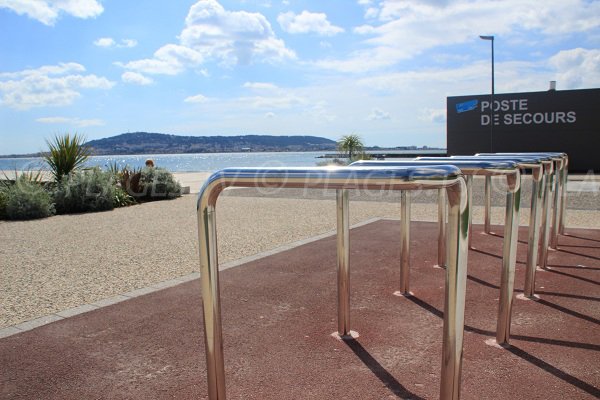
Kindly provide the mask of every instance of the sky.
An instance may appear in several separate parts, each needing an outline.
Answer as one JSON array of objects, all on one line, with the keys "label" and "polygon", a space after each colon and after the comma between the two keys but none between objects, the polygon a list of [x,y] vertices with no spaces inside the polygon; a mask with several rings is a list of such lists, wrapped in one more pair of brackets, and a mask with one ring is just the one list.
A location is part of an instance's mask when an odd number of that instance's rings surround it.
[{"label": "sky", "polygon": [[336,139],[345,134],[359,134],[367,146],[421,146],[446,147],[446,97],[491,92],[491,42],[479,39],[479,35],[494,35],[496,93],[547,90],[551,79],[557,81],[557,90],[600,87],[600,1],[572,0],[516,0],[494,1],[460,0],[244,0],[157,1],[107,0],[0,0],[0,154],[23,154],[45,149],[45,140],[66,132],[81,133],[91,140],[129,132],[143,131],[185,135],[239,135],[243,134],[312,135]]}]

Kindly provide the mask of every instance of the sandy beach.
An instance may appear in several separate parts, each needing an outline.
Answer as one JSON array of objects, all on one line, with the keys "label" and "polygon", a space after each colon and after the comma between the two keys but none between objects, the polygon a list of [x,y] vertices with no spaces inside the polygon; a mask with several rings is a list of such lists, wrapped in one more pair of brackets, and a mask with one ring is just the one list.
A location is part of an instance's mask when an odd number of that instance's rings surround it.
[{"label": "sandy beach", "polygon": [[[47,219],[15,222],[0,221],[0,302],[3,311],[0,315],[0,328],[103,299],[198,271],[198,250],[195,211],[196,195],[190,194],[174,200],[148,203],[106,212],[55,216]],[[299,192],[280,191],[275,197],[250,189],[231,189],[223,194],[217,204],[219,251],[219,261],[223,263],[272,249],[288,243],[333,231],[336,225],[335,203],[330,194],[307,191],[298,199]],[[350,207],[351,223],[355,224],[374,218],[398,218],[400,211],[399,202],[393,197],[378,197],[364,193],[354,197]],[[600,194],[592,191],[573,198],[567,214],[567,226],[600,229]],[[436,215],[435,195],[423,194],[416,198],[412,207],[413,220],[435,221]],[[177,173],[177,177],[184,186],[190,186],[195,193],[209,174],[201,173]],[[527,195],[530,187],[524,183],[524,197],[521,219],[522,226],[528,223]],[[480,198],[475,198],[474,223],[482,222],[483,214]],[[499,205],[493,208],[493,223],[501,223],[504,209]],[[502,196],[498,196],[495,202],[502,202]]]}]

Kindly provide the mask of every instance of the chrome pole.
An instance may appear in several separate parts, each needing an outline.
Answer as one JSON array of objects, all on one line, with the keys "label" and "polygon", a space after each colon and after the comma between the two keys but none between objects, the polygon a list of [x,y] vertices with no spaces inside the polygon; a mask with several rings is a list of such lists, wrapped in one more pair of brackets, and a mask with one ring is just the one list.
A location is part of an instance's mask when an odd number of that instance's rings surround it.
[{"label": "chrome pole", "polygon": [[400,241],[401,239],[400,254],[401,261],[400,270],[400,294],[409,295],[410,254],[410,194],[404,189],[401,193],[401,232]]},{"label": "chrome pole", "polygon": [[466,292],[468,244],[469,231],[468,216],[470,205],[466,191],[465,181],[461,178],[459,183],[447,189],[449,207],[447,245],[447,260],[445,294],[443,330],[441,383],[440,390],[440,400],[458,400],[460,396],[460,390],[463,346],[465,298]]},{"label": "chrome pole", "polygon": [[498,344],[508,344],[510,336],[511,310],[513,297],[515,268],[516,264],[517,241],[518,237],[520,200],[521,191],[520,184],[520,172],[517,171],[514,175],[507,176],[507,180],[510,191],[507,194],[504,236],[502,270],[501,276],[499,305],[496,338]]},{"label": "chrome pole", "polygon": [[559,226],[560,222],[560,217],[562,189],[562,176],[564,172],[564,163],[562,158],[558,162],[558,167],[554,175],[554,191],[553,204],[552,227],[551,240],[550,245],[552,249],[557,249],[558,243]]},{"label": "chrome pole", "polygon": [[446,266],[446,202],[446,189],[438,189],[438,222],[439,226],[438,235],[438,266],[442,268]]},{"label": "chrome pole", "polygon": [[565,164],[563,169],[562,184],[562,195],[560,219],[559,230],[559,234],[564,235],[565,233],[566,206],[567,201],[567,197],[568,169],[569,161],[568,156],[565,156]]},{"label": "chrome pole", "polygon": [[491,199],[491,176],[485,176],[485,212],[484,227],[485,233],[490,234],[491,232],[491,208],[492,204]]},{"label": "chrome pole", "polygon": [[524,288],[524,295],[530,298],[534,296],[535,288],[535,275],[537,264],[539,246],[541,215],[541,206],[543,199],[544,165],[532,170],[532,185],[531,202],[529,226],[528,247],[527,261]]},{"label": "chrome pole", "polygon": [[468,223],[469,227],[468,232],[469,230],[468,244],[469,248],[473,248],[472,245],[472,218],[473,210],[472,212],[473,204],[473,187],[472,189],[473,183],[473,177],[474,176],[471,175],[467,176],[467,193],[469,206],[468,213]]},{"label": "chrome pole", "polygon": [[350,288],[349,265],[349,192],[345,189],[336,189],[337,213],[337,272],[338,294],[338,333],[341,338],[349,337],[350,333]]},{"label": "chrome pole", "polygon": [[550,231],[551,194],[552,180],[552,174],[548,172],[544,174],[543,208],[543,211],[541,229],[541,237],[539,255],[540,253],[539,266],[544,269],[547,269],[548,250]]},{"label": "chrome pole", "polygon": [[205,345],[206,353],[208,394],[210,399],[218,400],[225,399],[225,375],[223,353],[221,314],[219,282],[216,221],[215,204],[202,204],[198,212],[198,220],[200,251],[200,265],[202,292],[205,333]]}]

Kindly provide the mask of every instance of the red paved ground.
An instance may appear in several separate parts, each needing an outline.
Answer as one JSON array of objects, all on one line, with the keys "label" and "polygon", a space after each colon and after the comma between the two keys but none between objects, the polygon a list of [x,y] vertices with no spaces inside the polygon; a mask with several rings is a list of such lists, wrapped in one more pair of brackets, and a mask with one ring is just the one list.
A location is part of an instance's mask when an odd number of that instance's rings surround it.
[{"label": "red paved ground", "polygon": [[[356,342],[343,343],[329,336],[336,328],[335,238],[331,237],[221,273],[228,397],[232,399],[355,399],[436,398],[438,394],[441,344],[441,317],[444,271],[433,267],[436,257],[436,224],[415,222],[412,233],[413,263],[411,278],[412,298],[397,298],[399,222],[382,221],[355,229],[351,232],[352,308],[353,328],[361,334]],[[207,397],[199,281],[194,281],[0,340],[0,399],[186,399]],[[484,235],[476,225],[474,243],[478,250],[470,252],[462,389],[463,399],[582,399],[600,396],[600,231],[569,229],[570,236],[560,238],[560,250],[550,252],[550,271],[538,273],[539,302],[514,299],[511,349],[487,346],[484,340],[494,338],[500,269],[501,237]],[[516,287],[522,288],[526,246],[521,242]]]}]

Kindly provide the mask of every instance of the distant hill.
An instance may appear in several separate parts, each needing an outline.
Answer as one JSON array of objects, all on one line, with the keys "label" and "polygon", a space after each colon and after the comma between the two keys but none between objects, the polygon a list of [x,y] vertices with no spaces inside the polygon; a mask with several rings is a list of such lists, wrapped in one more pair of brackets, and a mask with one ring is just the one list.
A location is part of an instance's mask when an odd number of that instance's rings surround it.
[{"label": "distant hill", "polygon": [[132,133],[126,133],[107,138],[90,141],[86,143],[92,150],[93,155],[142,154],[169,154],[192,153],[237,152],[250,151],[254,152],[271,151],[328,151],[336,149],[336,142],[326,138],[311,136],[281,136],[259,135],[227,136],[182,136],[157,133],[136,132]]}]

